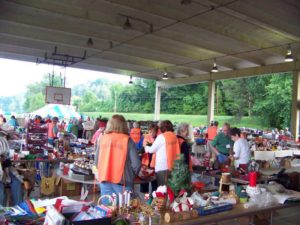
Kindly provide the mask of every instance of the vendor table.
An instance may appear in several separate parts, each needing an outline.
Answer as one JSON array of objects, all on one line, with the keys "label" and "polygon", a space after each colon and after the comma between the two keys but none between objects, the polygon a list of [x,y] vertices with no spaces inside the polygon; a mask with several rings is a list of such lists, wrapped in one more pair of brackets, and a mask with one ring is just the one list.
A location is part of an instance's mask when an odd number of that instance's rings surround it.
[{"label": "vendor table", "polygon": [[[257,183],[261,183],[266,184],[270,181],[272,181],[276,180],[276,178],[271,176],[262,176],[264,177],[260,177],[257,181]],[[234,177],[231,177],[230,179],[232,183],[244,185],[248,185],[249,183],[249,181]],[[221,179],[221,175],[217,175],[217,174],[215,175],[207,175],[218,179]]]},{"label": "vendor table", "polygon": [[[58,170],[57,169],[56,173],[58,176],[69,181],[85,184],[99,184],[99,182],[95,180],[86,180],[86,181],[75,179],[67,175],[63,175],[62,171]],[[154,177],[148,180],[144,180],[137,178],[134,180],[134,184],[139,184],[148,183],[153,181],[157,178]]]},{"label": "vendor table", "polygon": [[[100,183],[96,180],[86,180],[86,181],[75,179],[67,175],[63,175],[62,171],[60,170],[56,170],[56,172],[57,176],[61,178],[72,182],[81,183],[83,186],[83,191],[85,192],[89,190],[91,184],[92,185],[97,185]],[[134,183],[135,185],[138,184],[148,183],[153,181],[157,178],[156,177],[152,177],[152,178],[147,180],[143,180],[138,178],[135,179]],[[82,200],[84,200],[83,198]]]},{"label": "vendor table", "polygon": [[[263,213],[269,213],[270,219],[268,224],[273,225],[273,215],[276,210],[279,210],[294,207],[299,207],[300,210],[300,203],[291,203],[293,204],[275,205],[267,207],[255,207],[247,209],[244,208],[242,204],[236,205],[233,210],[214,214],[213,215],[203,216],[195,219],[174,223],[171,224],[176,225],[194,225],[209,224],[214,223],[223,222],[227,220],[231,220],[239,218],[251,218],[258,214]],[[242,223],[242,225],[247,224],[248,225],[250,223],[248,222],[244,223]]]},{"label": "vendor table", "polygon": [[67,175],[64,175],[61,170],[56,170],[56,172],[57,176],[61,177],[63,179],[73,182],[84,184],[97,184],[99,183],[95,180],[86,180],[86,181],[75,179]]},{"label": "vendor table", "polygon": [[[264,174],[265,176],[260,177],[257,182],[260,183],[265,183],[265,184],[269,182],[270,181],[276,180],[277,179],[273,176],[270,176],[275,173],[270,173],[272,174]],[[198,171],[194,170],[193,172],[198,174],[202,174],[202,175],[218,179],[222,178],[220,174],[211,174],[207,173],[204,171]],[[235,177],[231,177],[231,182],[234,183],[238,184],[247,185],[249,184],[249,182],[248,180],[244,180],[240,178]]]},{"label": "vendor table", "polygon": [[33,159],[35,160],[31,159],[29,160],[23,159],[25,160],[12,160],[12,163],[21,163],[36,162],[42,162],[57,163],[61,162],[68,163],[72,163],[75,161],[71,159],[50,159],[52,160],[46,159]]}]

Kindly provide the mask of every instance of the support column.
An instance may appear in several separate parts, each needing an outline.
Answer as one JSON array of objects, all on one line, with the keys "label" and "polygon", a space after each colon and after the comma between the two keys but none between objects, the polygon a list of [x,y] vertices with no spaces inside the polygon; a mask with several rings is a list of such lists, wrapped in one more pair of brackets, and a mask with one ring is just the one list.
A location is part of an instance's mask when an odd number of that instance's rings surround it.
[{"label": "support column", "polygon": [[155,101],[155,107],[154,116],[154,120],[159,120],[160,118],[160,113],[161,97],[161,87],[158,86],[156,82],[156,86]]},{"label": "support column", "polygon": [[207,121],[208,126],[210,123],[214,118],[214,110],[215,94],[215,81],[212,81],[212,80],[208,82],[208,106]]},{"label": "support column", "polygon": [[291,132],[295,139],[296,140],[298,140],[299,132],[299,116],[300,98],[300,71],[294,71],[293,76],[293,82],[292,99],[291,126]]}]

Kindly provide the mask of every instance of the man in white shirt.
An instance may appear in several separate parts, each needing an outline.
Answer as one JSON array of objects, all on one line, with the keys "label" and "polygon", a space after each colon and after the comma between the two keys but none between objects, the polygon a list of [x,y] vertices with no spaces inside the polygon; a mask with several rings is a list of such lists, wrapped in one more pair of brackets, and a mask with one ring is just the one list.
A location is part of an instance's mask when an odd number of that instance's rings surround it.
[{"label": "man in white shirt", "polygon": [[239,129],[235,127],[235,128],[230,129],[230,132],[231,138],[234,142],[233,150],[234,154],[233,157],[236,163],[235,164],[237,168],[247,169],[247,164],[249,163],[251,156],[251,152],[249,146],[249,145],[246,139],[240,137],[241,133],[240,129]]}]

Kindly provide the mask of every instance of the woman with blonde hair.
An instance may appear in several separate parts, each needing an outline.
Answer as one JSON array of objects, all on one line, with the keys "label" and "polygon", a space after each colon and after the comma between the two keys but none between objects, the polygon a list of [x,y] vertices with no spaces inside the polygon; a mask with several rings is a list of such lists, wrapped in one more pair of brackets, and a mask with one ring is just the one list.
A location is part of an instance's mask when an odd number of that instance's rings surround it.
[{"label": "woman with blonde hair", "polygon": [[124,189],[129,190],[133,190],[134,179],[136,175],[139,171],[141,164],[137,152],[135,144],[128,134],[128,127],[125,118],[121,115],[115,114],[108,122],[106,128],[103,135],[99,140],[95,158],[98,172],[98,180],[100,183],[101,195],[110,195],[114,193],[117,194],[123,192]]}]

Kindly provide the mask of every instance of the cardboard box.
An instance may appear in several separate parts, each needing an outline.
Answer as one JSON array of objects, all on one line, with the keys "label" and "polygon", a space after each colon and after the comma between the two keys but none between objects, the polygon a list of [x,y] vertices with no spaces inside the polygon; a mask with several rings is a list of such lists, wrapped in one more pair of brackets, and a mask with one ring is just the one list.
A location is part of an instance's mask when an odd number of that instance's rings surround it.
[{"label": "cardboard box", "polygon": [[61,196],[80,196],[81,194],[81,184],[79,183],[74,182],[66,180],[60,177],[57,177],[56,184],[56,195]]}]

